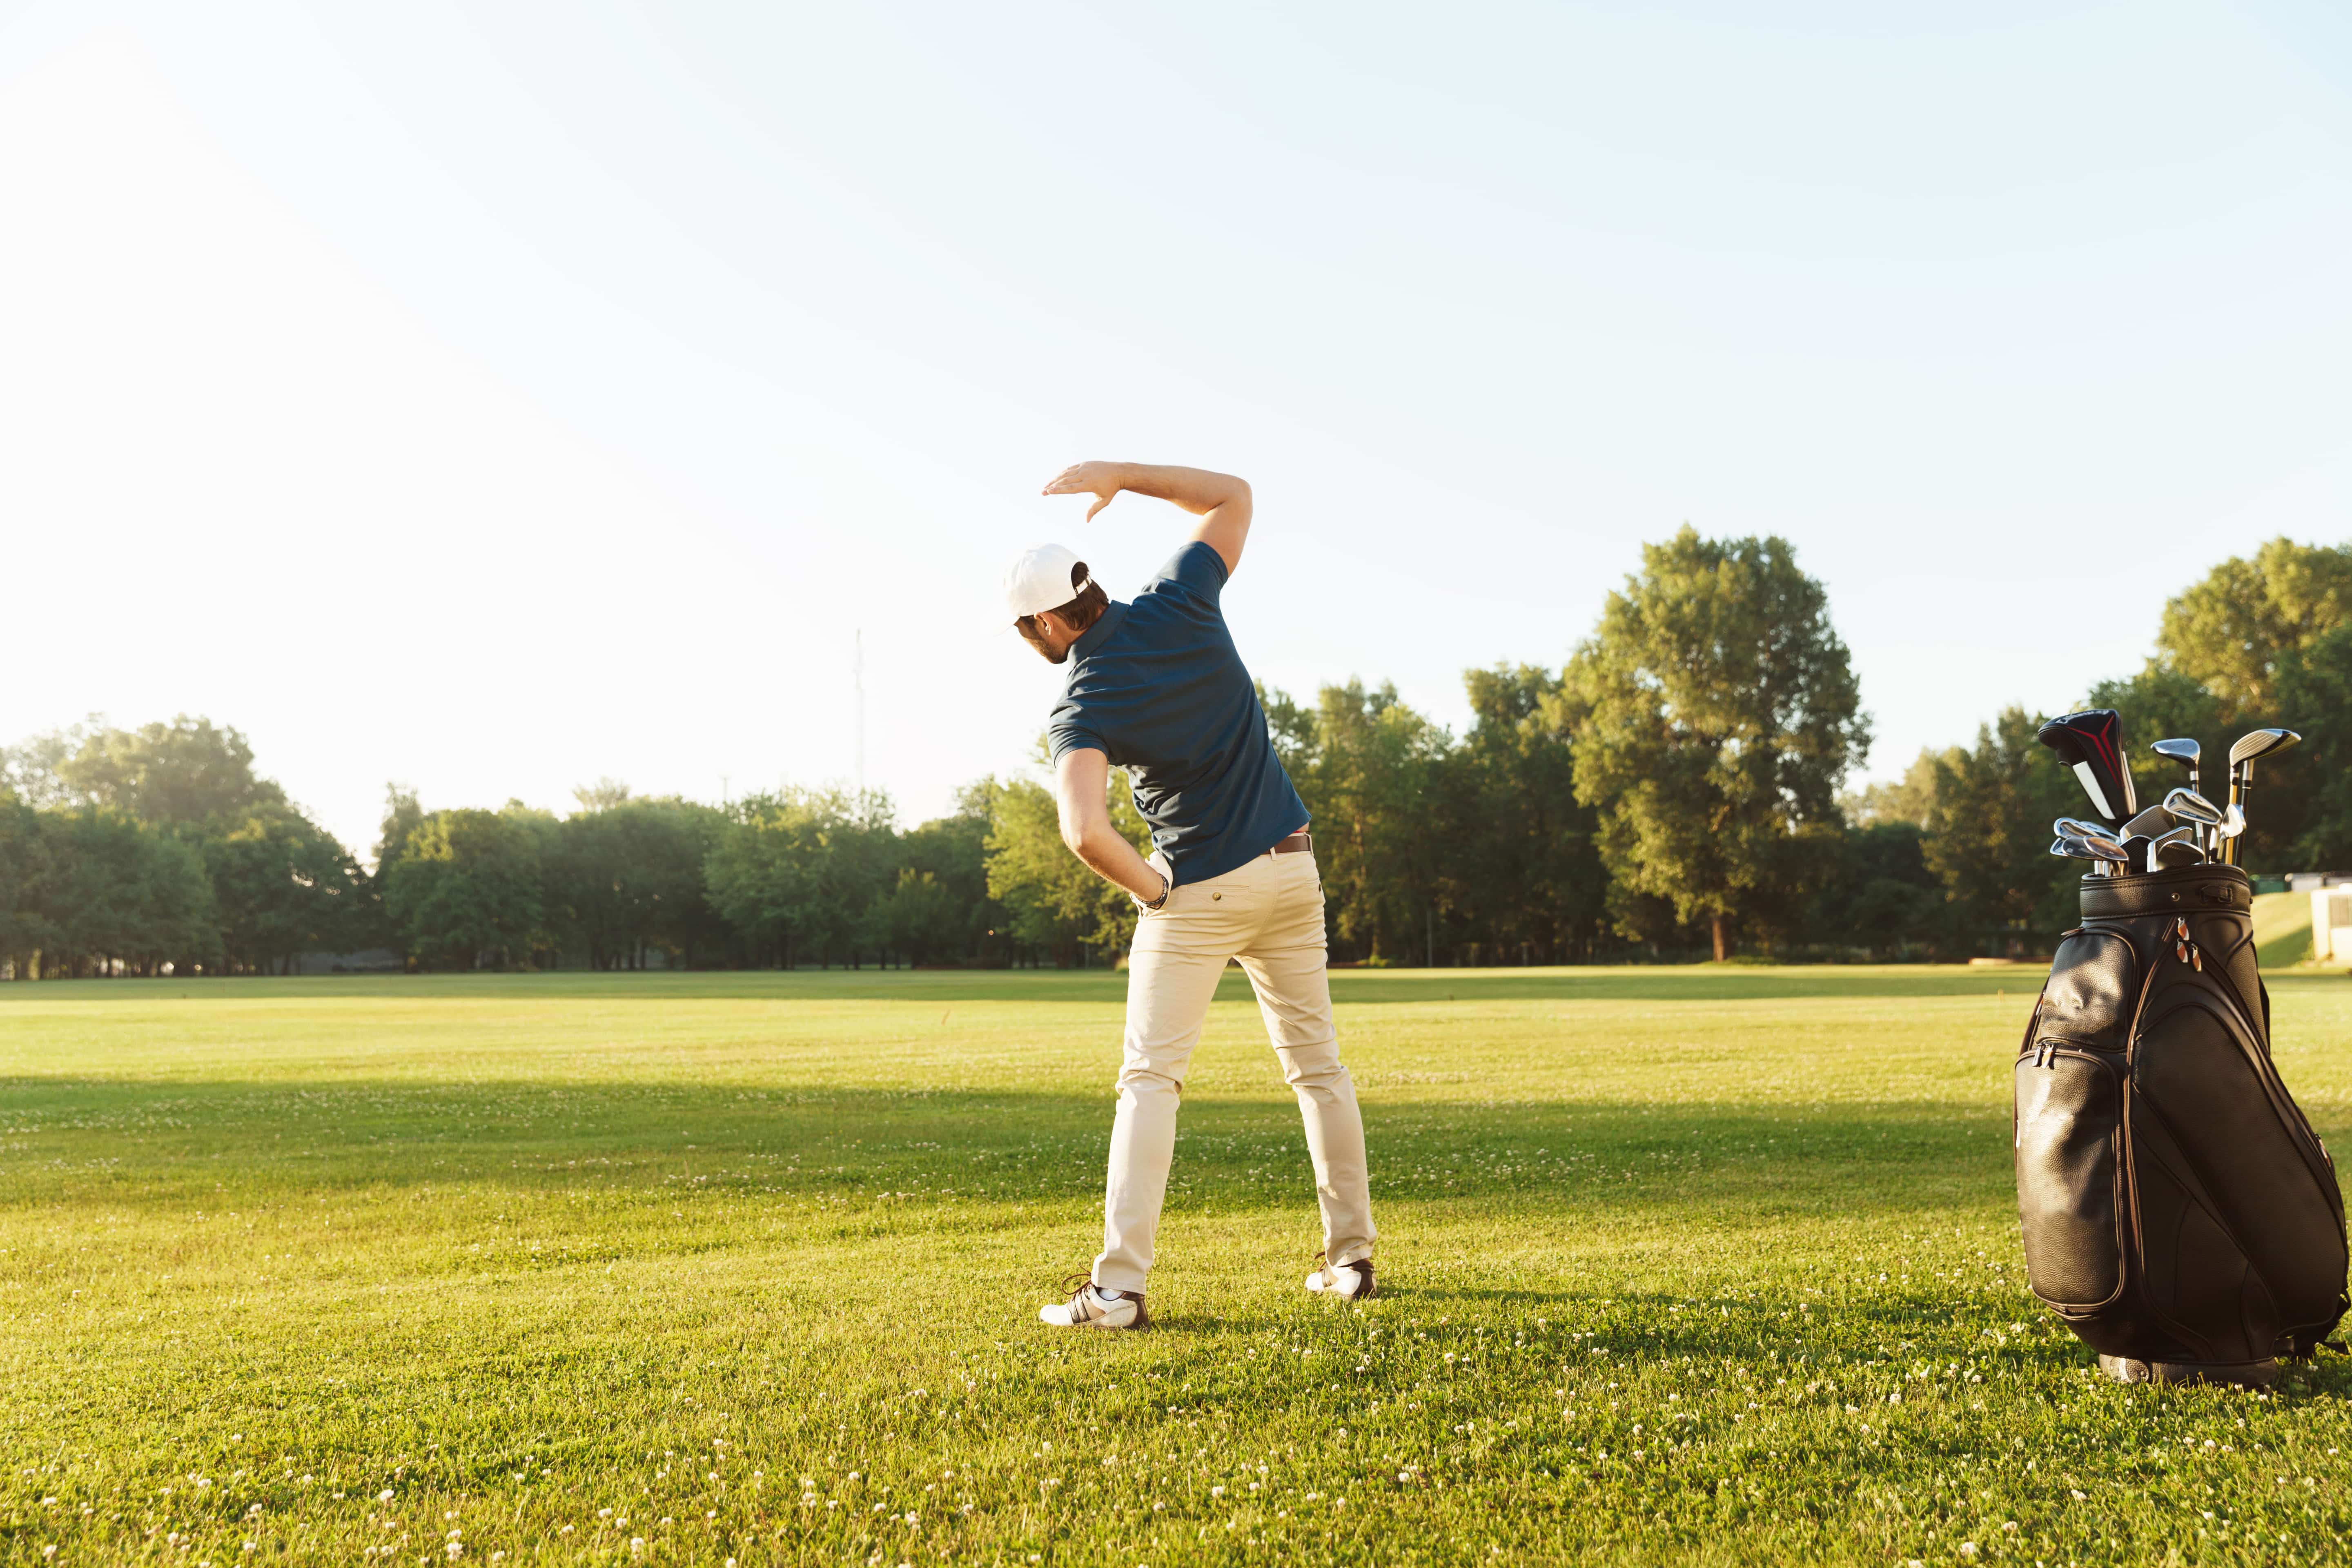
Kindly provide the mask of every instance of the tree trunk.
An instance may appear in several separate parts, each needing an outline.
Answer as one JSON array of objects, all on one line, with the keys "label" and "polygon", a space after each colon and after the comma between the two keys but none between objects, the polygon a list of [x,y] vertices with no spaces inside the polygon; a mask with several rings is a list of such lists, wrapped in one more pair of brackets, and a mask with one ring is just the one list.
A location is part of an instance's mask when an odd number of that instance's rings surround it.
[{"label": "tree trunk", "polygon": [[1718,914],[1711,918],[1714,961],[1720,963],[1726,960],[1728,951],[1724,916]]}]

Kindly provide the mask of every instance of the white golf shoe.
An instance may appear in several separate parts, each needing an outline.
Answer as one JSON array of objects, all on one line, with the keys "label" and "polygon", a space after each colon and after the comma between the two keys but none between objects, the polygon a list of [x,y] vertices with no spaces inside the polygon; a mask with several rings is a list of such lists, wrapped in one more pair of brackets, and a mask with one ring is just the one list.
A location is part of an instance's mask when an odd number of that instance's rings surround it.
[{"label": "white golf shoe", "polygon": [[1039,1310],[1040,1321],[1054,1326],[1127,1330],[1149,1328],[1150,1321],[1142,1293],[1106,1290],[1097,1286],[1087,1274],[1076,1274],[1063,1281],[1063,1289],[1074,1291],[1068,1300],[1048,1303]]},{"label": "white golf shoe", "polygon": [[1326,1294],[1354,1301],[1369,1300],[1377,1295],[1372,1260],[1368,1258],[1335,1266],[1323,1261],[1306,1277],[1305,1287],[1308,1292]]}]

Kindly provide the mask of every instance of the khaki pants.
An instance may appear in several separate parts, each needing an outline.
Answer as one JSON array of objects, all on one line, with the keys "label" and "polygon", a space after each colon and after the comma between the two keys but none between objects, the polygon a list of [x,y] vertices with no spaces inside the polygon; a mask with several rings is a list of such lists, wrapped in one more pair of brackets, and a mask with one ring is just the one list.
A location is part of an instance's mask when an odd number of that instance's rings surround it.
[{"label": "khaki pants", "polygon": [[1174,888],[1161,910],[1142,912],[1130,956],[1124,1054],[1108,1164],[1104,1249],[1094,1264],[1093,1279],[1105,1289],[1141,1291],[1150,1268],[1172,1155],[1181,1084],[1227,960],[1238,957],[1255,989],[1270,1038],[1301,1109],[1331,1265],[1369,1258],[1376,1234],[1370,1212],[1364,1138],[1351,1080],[1339,1058],[1328,990],[1322,895],[1313,854],[1263,855],[1218,879]]}]

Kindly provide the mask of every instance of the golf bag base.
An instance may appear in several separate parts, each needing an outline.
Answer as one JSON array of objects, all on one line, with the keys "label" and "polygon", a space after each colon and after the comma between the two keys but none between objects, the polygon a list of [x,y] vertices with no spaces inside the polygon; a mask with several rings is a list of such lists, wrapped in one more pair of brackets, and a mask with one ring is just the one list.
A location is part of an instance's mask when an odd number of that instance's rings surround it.
[{"label": "golf bag base", "polygon": [[2346,1312],[2347,1251],[2343,1202],[2333,1164],[2272,1065],[2269,1003],[2252,940],[2252,883],[2238,867],[2201,863],[2137,875],[2084,878],[2079,893],[2084,923],[2063,938],[2014,1063],[2014,1161],[2028,1279],[2033,1292],[2090,1348],[2116,1365],[2192,1369],[2231,1382],[2279,1357],[2308,1355]]},{"label": "golf bag base", "polygon": [[2148,1362],[2105,1354],[2098,1356],[2099,1370],[2116,1381],[2128,1384],[2223,1384],[2262,1389],[2272,1385],[2279,1373],[2276,1359],[2238,1363],[2168,1362]]}]

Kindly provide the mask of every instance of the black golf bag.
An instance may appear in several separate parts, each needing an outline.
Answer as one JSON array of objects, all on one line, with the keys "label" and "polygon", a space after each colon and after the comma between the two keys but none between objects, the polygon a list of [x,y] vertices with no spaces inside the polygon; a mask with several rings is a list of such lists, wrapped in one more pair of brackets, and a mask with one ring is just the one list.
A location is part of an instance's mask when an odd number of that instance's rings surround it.
[{"label": "black golf bag", "polygon": [[2279,1078],[2269,1055],[2269,1001],[2252,938],[2252,883],[2233,866],[2198,864],[2136,875],[2082,879],[2082,926],[2063,939],[2014,1067],[2014,1162],[2030,1287],[2095,1352],[2108,1373],[2126,1380],[2269,1382],[2278,1355],[2307,1356],[2347,1310],[2346,1216],[2333,1163]]}]

